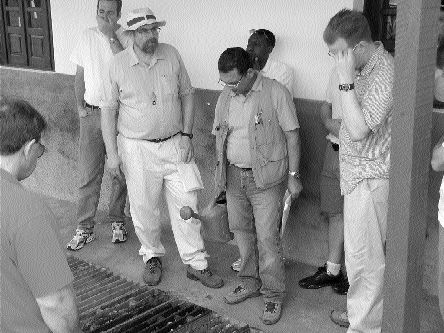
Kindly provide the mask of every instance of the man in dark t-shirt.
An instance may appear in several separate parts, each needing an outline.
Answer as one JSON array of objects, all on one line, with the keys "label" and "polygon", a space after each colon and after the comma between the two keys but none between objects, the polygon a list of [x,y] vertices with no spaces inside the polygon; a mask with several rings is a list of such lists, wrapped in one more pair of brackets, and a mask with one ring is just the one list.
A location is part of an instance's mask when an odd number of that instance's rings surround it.
[{"label": "man in dark t-shirt", "polygon": [[46,127],[46,123],[42,116],[30,105],[24,101],[0,98],[0,207],[1,239],[0,246],[1,268],[0,287],[1,291],[0,332],[48,332],[52,331],[79,332],[77,310],[74,293],[72,289],[73,276],[70,270],[55,228],[55,217],[37,195],[25,189],[19,182],[31,175],[35,168],[38,158],[44,153],[44,146],[41,142],[41,136]]}]

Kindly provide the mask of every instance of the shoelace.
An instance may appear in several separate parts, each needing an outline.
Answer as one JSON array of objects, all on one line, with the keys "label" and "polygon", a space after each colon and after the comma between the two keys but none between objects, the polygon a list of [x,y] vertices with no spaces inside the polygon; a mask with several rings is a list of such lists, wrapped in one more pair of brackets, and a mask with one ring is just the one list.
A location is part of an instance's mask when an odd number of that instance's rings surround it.
[{"label": "shoelace", "polygon": [[158,261],[156,260],[152,260],[154,261],[150,261],[149,265],[149,269],[150,273],[154,273],[154,271],[159,265]]},{"label": "shoelace", "polygon": [[206,269],[200,271],[202,275],[205,275],[212,276],[212,272],[210,270]]},{"label": "shoelace", "polygon": [[274,313],[277,311],[277,304],[273,302],[266,302],[265,305],[265,312]]},{"label": "shoelace", "polygon": [[242,286],[240,285],[236,287],[233,292],[235,294],[240,293],[246,289]]}]

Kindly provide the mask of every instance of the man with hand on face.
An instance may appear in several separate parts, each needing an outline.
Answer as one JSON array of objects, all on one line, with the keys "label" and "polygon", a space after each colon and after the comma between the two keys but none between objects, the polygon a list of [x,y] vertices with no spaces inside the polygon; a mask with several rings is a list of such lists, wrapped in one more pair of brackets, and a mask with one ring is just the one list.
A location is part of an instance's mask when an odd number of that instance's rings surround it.
[{"label": "man with hand on face", "polygon": [[347,298],[347,312],[332,311],[331,318],[334,322],[342,326],[349,326],[348,332],[381,332],[383,305],[383,291],[385,264],[385,249],[387,222],[390,160],[391,126],[393,107],[393,99],[394,63],[393,58],[384,48],[383,43],[372,40],[368,22],[362,13],[344,8],[331,18],[322,36],[335,62],[339,80],[338,89],[341,97],[342,119],[339,134],[340,185],[344,200],[344,238],[345,260],[349,283]]},{"label": "man with hand on face", "polygon": [[[162,192],[165,193],[172,229],[181,259],[187,266],[187,277],[199,281],[207,287],[220,288],[223,284],[223,280],[209,270],[206,253],[200,232],[201,224],[199,220],[191,219],[186,221],[180,218],[179,209],[184,206],[189,206],[196,211],[200,175],[193,157],[192,133],[194,117],[194,91],[183,62],[177,50],[171,45],[158,42],[160,27],[165,25],[165,21],[158,21],[152,11],[148,7],[132,11],[127,18],[127,29],[132,35],[133,45],[114,57],[110,65],[109,86],[106,99],[103,105],[102,128],[108,159],[108,167],[115,176],[119,176],[123,170],[127,181],[131,214],[136,233],[141,243],[140,253],[145,263],[144,282],[153,286],[159,284],[162,274],[161,258],[166,252],[160,240],[161,228],[159,202]],[[116,131],[116,114],[118,110],[117,127],[118,137]]]},{"label": "man with hand on face", "polygon": [[30,176],[35,169],[39,158],[44,154],[45,147],[42,143],[42,137],[47,125],[45,120],[31,105],[24,101],[0,97],[0,180],[1,184],[0,207],[0,255],[1,271],[0,288],[1,292],[0,303],[0,332],[81,332],[78,326],[78,315],[72,283],[74,279],[67,262],[65,254],[56,229],[56,218],[39,196],[25,189],[19,182]]},{"label": "man with hand on face", "polygon": [[[97,27],[90,28],[84,31],[71,57],[71,61],[77,65],[75,80],[75,91],[77,108],[80,120],[79,155],[79,164],[80,182],[77,215],[77,226],[76,233],[66,247],[70,250],[80,250],[86,244],[95,239],[94,228],[95,222],[94,220],[99,200],[105,161],[105,148],[100,127],[101,110],[99,106],[104,98],[105,84],[107,80],[109,63],[115,54],[123,50],[123,46],[127,46],[130,42],[117,22],[121,14],[122,0],[97,0]],[[124,177],[112,177],[111,191],[109,205],[109,219],[112,224],[112,243],[126,242],[127,234],[124,226],[125,220],[125,208],[127,192]]]},{"label": "man with hand on face", "polygon": [[225,86],[217,102],[212,133],[216,136],[217,161],[216,174],[216,185],[218,192],[226,191],[227,205],[230,230],[234,233],[241,257],[241,265],[239,273],[240,283],[225,298],[225,303],[234,304],[262,294],[264,298],[264,310],[261,318],[264,323],[269,325],[274,324],[280,319],[283,299],[285,294],[285,273],[281,255],[282,249],[279,230],[283,209],[283,196],[287,188],[293,199],[299,196],[302,186],[299,177],[300,144],[299,133],[299,125],[293,101],[287,89],[275,80],[268,79],[252,68],[252,59],[244,49],[236,47],[225,50],[219,58],[218,65],[221,86]]}]

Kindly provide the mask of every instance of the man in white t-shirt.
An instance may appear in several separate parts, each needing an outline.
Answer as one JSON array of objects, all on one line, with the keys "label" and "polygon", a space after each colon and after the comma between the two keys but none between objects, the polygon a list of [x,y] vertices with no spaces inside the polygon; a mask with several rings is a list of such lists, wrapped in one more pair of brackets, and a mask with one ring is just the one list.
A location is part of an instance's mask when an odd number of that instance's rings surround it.
[{"label": "man in white t-shirt", "polygon": [[[73,239],[67,244],[67,248],[74,251],[80,249],[86,244],[95,239],[94,228],[95,222],[94,220],[99,200],[105,161],[105,147],[102,136],[100,119],[102,114],[99,106],[104,98],[105,84],[107,80],[109,63],[115,54],[123,50],[131,42],[125,35],[123,30],[117,22],[121,15],[122,0],[97,0],[97,26],[84,30],[70,58],[73,63],[77,65],[75,80],[75,88],[76,104],[80,120],[79,155],[79,166],[80,180],[77,216],[77,228]],[[112,181],[109,206],[109,219],[112,223],[112,243],[126,242],[127,234],[124,226],[125,218],[124,214],[127,192],[124,178],[112,177]]]},{"label": "man in white t-shirt", "polygon": [[256,30],[252,30],[252,34],[249,38],[246,50],[252,58],[253,62],[253,68],[260,71],[263,76],[273,79],[284,85],[289,91],[292,97],[294,97],[294,78],[293,69],[289,66],[270,57],[271,53],[275,47],[276,39],[274,35],[271,31],[264,29],[258,29]]}]

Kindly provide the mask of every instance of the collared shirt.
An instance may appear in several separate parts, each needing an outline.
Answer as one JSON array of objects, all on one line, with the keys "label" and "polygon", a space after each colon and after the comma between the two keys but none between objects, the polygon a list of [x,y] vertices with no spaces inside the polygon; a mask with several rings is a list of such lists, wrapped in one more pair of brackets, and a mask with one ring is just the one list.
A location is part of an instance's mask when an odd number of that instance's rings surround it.
[{"label": "collared shirt", "polygon": [[394,77],[394,63],[393,58],[383,47],[382,43],[374,42],[379,46],[354,81],[356,94],[366,124],[370,129],[370,133],[361,141],[352,141],[343,121],[339,132],[340,143],[340,152],[341,191],[343,195],[351,193],[358,183],[365,179],[389,179],[390,157],[391,129],[393,102],[392,92]]},{"label": "collared shirt", "polygon": [[285,86],[289,91],[292,98],[294,97],[294,77],[292,68],[286,64],[275,60],[269,57],[263,69],[260,71],[262,75],[269,78],[274,79]]},{"label": "collared shirt", "polygon": [[[84,31],[72,53],[70,59],[73,63],[84,68],[84,75],[85,89],[84,100],[91,105],[99,106],[102,102],[104,98],[104,83],[108,76],[108,66],[114,55],[110,46],[109,38],[102,33],[97,27],[92,27]],[[129,46],[130,42],[130,38],[125,35],[121,27],[115,32],[123,47]]]},{"label": "collared shirt", "polygon": [[[339,80],[336,67],[334,67],[331,72],[329,78],[328,86],[327,87],[325,101],[330,104],[331,104],[332,108],[332,119],[342,119],[342,103],[339,88],[338,90],[339,84]],[[339,139],[333,134],[329,132],[326,138],[333,143],[339,144]]]},{"label": "collared shirt", "polygon": [[109,76],[109,86],[106,90],[106,98],[102,106],[102,113],[111,110],[118,110],[118,130],[120,134],[128,138],[139,139],[154,139],[165,138],[183,130],[183,123],[180,97],[193,93],[194,90],[183,62],[177,50],[171,45],[159,43],[149,65],[145,64],[139,60],[132,46],[116,55],[111,62]]},{"label": "collared shirt", "polygon": [[0,197],[0,261],[1,271],[0,286],[1,294],[0,301],[1,311],[0,326],[2,332],[28,332],[49,333],[50,331],[43,319],[36,298],[50,295],[67,286],[73,282],[73,276],[67,262],[65,253],[56,229],[56,219],[50,210],[41,200],[38,195],[27,190],[8,172],[0,168],[0,186],[2,193]]},{"label": "collared shirt", "polygon": [[[243,168],[252,168],[251,160],[248,128],[252,113],[258,113],[258,103],[262,88],[262,75],[258,74],[257,78],[251,89],[246,96],[242,95],[237,95],[232,92],[230,94],[230,102],[228,120],[228,124],[230,128],[230,134],[227,140],[227,158],[230,163]],[[300,127],[295,115],[294,110],[288,103],[293,103],[293,100],[287,100],[286,95],[282,92],[277,90],[273,90],[274,94],[271,96],[272,100],[272,104],[277,110],[278,121],[283,131],[289,131]],[[261,119],[255,119],[257,123]]]}]

